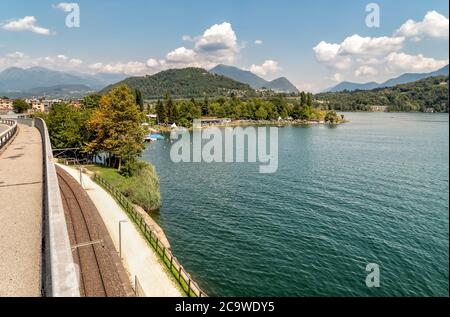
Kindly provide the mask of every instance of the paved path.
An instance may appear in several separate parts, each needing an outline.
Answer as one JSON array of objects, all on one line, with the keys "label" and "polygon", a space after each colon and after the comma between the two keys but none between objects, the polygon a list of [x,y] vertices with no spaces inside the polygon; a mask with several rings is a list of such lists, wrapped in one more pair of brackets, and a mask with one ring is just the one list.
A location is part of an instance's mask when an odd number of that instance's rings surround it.
[{"label": "paved path", "polygon": [[39,130],[19,124],[19,132],[15,139],[0,156],[0,296],[41,296],[41,246],[42,236],[41,232],[42,216],[42,188],[43,184],[42,155],[42,145]]},{"label": "paved path", "polygon": [[[83,175],[83,184],[87,193],[97,208],[107,228],[117,250],[119,249],[119,222],[125,220],[128,222],[122,223],[122,256],[125,267],[134,283],[136,275],[146,297],[178,297],[182,294],[170,276],[168,271],[164,267],[162,262],[140,233],[128,218],[127,214],[123,210],[114,199],[102,188],[90,179],[88,175]],[[58,164],[58,165],[69,173],[79,182],[79,172],[72,168]]]}]

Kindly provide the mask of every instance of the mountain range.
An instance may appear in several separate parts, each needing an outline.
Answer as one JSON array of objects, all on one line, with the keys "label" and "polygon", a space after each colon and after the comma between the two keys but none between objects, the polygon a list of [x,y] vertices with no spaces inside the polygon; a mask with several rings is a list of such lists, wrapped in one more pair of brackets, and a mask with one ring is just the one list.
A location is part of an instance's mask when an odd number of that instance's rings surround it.
[{"label": "mountain range", "polygon": [[123,74],[112,74],[100,73],[93,75],[73,72],[71,73],[52,70],[41,67],[33,67],[25,69],[16,67],[11,67],[0,72],[0,94],[33,93],[33,89],[40,92],[45,92],[45,87],[53,88],[57,86],[60,89],[67,85],[66,89],[71,89],[73,85],[81,85],[90,90],[98,90],[108,85],[123,79],[128,76]]},{"label": "mountain range", "polygon": [[209,71],[210,73],[225,76],[234,80],[240,82],[250,85],[254,89],[263,89],[261,88],[271,89],[277,92],[295,93],[300,91],[285,77],[281,77],[271,81],[266,80],[249,71],[243,70],[233,66],[229,66],[221,64],[213,68]]},{"label": "mountain range", "polygon": [[382,83],[373,82],[363,83],[356,83],[344,81],[335,86],[324,91],[325,92],[339,92],[347,90],[347,91],[364,90],[370,90],[378,88],[392,87],[398,85],[417,81],[425,78],[439,76],[449,76],[449,65],[442,68],[432,72],[426,73],[406,73],[398,77],[390,79]]}]

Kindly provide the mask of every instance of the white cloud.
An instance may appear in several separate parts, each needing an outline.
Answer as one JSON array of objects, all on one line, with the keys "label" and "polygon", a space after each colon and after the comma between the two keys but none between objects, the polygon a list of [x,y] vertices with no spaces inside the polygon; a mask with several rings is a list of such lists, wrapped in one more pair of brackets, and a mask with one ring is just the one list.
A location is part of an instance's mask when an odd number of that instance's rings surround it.
[{"label": "white cloud", "polygon": [[387,70],[391,72],[405,71],[412,72],[428,72],[433,71],[439,68],[443,67],[449,63],[449,59],[443,60],[437,60],[433,58],[424,57],[422,54],[415,55],[411,55],[404,53],[395,53],[395,52],[388,55],[386,59],[387,66]]},{"label": "white cloud", "polygon": [[0,57],[2,60],[2,65],[0,65],[3,68],[15,66],[16,67],[26,68],[36,66],[44,67],[56,70],[68,71],[73,70],[79,70],[80,66],[83,65],[83,61],[78,58],[72,58],[62,54],[55,55],[42,57],[33,57],[29,56],[22,52],[16,52],[10,53]]},{"label": "white cloud", "polygon": [[197,54],[194,50],[185,48],[186,47],[180,47],[170,52],[166,55],[166,62],[170,63],[181,64],[187,65],[192,63],[196,61]]},{"label": "white cloud", "polygon": [[417,22],[411,19],[407,21],[394,33],[395,35],[410,38],[417,41],[425,37],[436,38],[449,39],[449,19],[439,13],[435,11],[429,11],[425,16],[422,21]]},{"label": "white cloud", "polygon": [[182,38],[183,41],[191,42],[195,41],[195,39],[188,35],[183,35]]},{"label": "white cloud", "polygon": [[14,60],[21,60],[25,58],[26,56],[23,52],[15,51],[17,52],[7,54],[6,57]]},{"label": "white cloud", "polygon": [[356,34],[346,38],[339,46],[339,51],[337,52],[341,55],[380,55],[396,51],[402,48],[405,39],[402,37],[389,37],[385,36],[381,37],[362,37]]},{"label": "white cloud", "polygon": [[370,66],[362,65],[355,71],[355,76],[358,77],[374,76],[378,74],[378,72],[375,68]]},{"label": "white cloud", "polygon": [[61,10],[65,12],[69,12],[72,11],[75,6],[79,6],[75,3],[71,3],[61,2],[63,3],[59,3],[52,6],[55,8]]},{"label": "white cloud", "polygon": [[225,50],[230,51],[237,51],[237,38],[235,33],[230,23],[225,22],[221,24],[216,24],[207,29],[203,34],[196,42],[195,46],[196,50],[206,52],[213,52]]},{"label": "white cloud", "polygon": [[152,58],[149,58],[146,63],[146,66],[150,68],[155,68],[159,65],[158,61]]},{"label": "white cloud", "polygon": [[84,62],[80,59],[73,58],[75,59],[70,59],[69,62],[69,67],[71,67],[75,68],[81,66],[83,63]]},{"label": "white cloud", "polygon": [[95,72],[116,73],[122,73],[132,75],[141,75],[147,73],[147,66],[145,63],[134,61],[130,62],[122,63],[123,62],[105,64],[101,63],[93,63],[87,67]]},{"label": "white cloud", "polygon": [[313,49],[315,53],[317,60],[332,68],[339,69],[344,69],[350,67],[352,60],[348,57],[339,55],[341,45],[337,44],[328,43],[324,41],[322,41],[317,45]]},{"label": "white cloud", "polygon": [[329,79],[335,82],[341,82],[343,79],[342,74],[338,73],[336,73],[332,75]]},{"label": "white cloud", "polygon": [[165,58],[159,61],[159,67],[161,70],[171,68],[196,67],[202,67],[207,69],[211,68],[220,63],[232,63],[241,48],[237,41],[237,37],[230,23],[224,22],[220,24],[215,24],[205,30],[202,35],[193,37],[188,35],[183,35],[182,39],[185,41],[193,42],[193,48],[180,47],[166,54]]},{"label": "white cloud", "polygon": [[261,65],[251,65],[250,70],[253,73],[260,76],[264,76],[278,72],[281,69],[276,61],[272,60],[267,60]]},{"label": "white cloud", "polygon": [[259,39],[258,39],[254,41],[254,44],[257,45],[262,45],[263,43],[263,41]]},{"label": "white cloud", "polygon": [[320,43],[316,45],[313,49],[316,55],[317,60],[321,62],[329,62],[334,60],[337,56],[340,48],[340,44],[331,44],[324,41],[321,41]]},{"label": "white cloud", "polygon": [[47,36],[51,34],[50,30],[36,25],[37,19],[33,16],[27,16],[25,17],[17,20],[13,20],[6,23],[2,25],[3,30],[14,31],[29,31],[38,34]]},{"label": "white cloud", "polygon": [[364,37],[357,34],[346,37],[341,43],[329,43],[325,41],[321,41],[313,48],[317,61],[328,67],[333,75],[327,78],[332,82],[346,80],[352,81],[367,80],[379,82],[406,72],[428,72],[433,71],[448,64],[448,59],[441,60],[419,54],[415,55],[410,55],[402,51],[408,38],[418,40],[425,37],[436,38],[448,38],[448,19],[435,11],[427,13],[422,21],[418,22],[409,20],[390,36],[370,37]]}]

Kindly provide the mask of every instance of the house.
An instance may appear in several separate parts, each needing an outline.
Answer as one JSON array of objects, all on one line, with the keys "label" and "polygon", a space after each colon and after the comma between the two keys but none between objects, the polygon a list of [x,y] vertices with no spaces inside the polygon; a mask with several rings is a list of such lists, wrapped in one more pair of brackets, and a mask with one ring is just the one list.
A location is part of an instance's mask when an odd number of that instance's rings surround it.
[{"label": "house", "polygon": [[13,110],[13,100],[6,98],[0,98],[0,110],[3,111],[9,111]]}]

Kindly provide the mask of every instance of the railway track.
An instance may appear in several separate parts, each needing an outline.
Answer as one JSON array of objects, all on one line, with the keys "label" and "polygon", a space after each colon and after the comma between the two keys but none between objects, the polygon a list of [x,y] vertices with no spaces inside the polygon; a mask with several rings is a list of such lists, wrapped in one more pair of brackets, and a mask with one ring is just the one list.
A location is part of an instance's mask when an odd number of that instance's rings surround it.
[{"label": "railway track", "polygon": [[127,275],[118,256],[108,232],[96,208],[84,190],[75,179],[61,168],[57,167],[57,173],[68,229],[70,241],[72,246],[74,261],[79,266],[80,280],[80,292],[81,296],[90,297],[107,297],[132,296],[133,292]]}]

